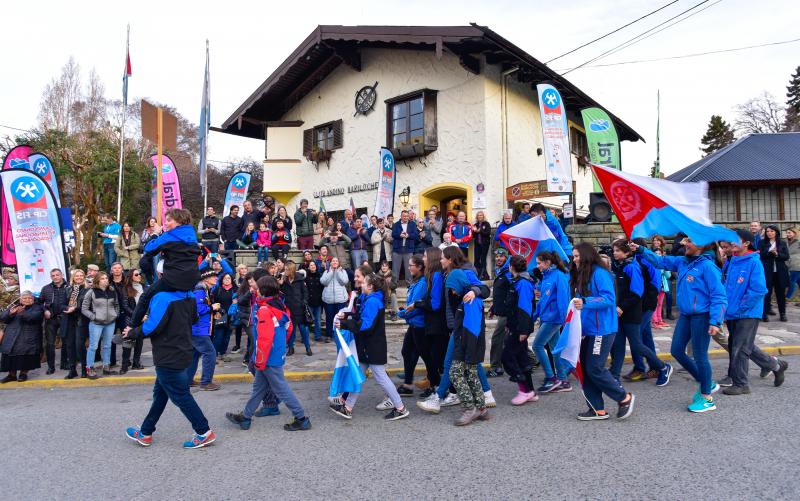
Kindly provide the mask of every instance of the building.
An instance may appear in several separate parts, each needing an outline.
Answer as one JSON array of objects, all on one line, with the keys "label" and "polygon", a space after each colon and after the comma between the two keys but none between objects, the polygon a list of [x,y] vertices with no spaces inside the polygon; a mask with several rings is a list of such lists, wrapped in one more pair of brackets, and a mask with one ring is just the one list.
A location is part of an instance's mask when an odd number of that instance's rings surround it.
[{"label": "building", "polygon": [[[503,209],[519,199],[540,200],[558,207],[569,197],[547,192],[541,127],[536,85],[547,81],[560,91],[568,113],[571,139],[573,180],[579,215],[587,213],[592,181],[586,165],[587,145],[579,114],[583,107],[601,106],[585,93],[539,61],[489,29],[474,24],[470,26],[428,27],[394,26],[318,26],[222,125],[221,132],[265,140],[264,191],[291,208],[305,197],[315,209],[322,197],[327,210],[344,210],[352,199],[359,212],[373,212],[381,146],[392,147],[397,165],[397,195],[408,186],[407,207],[419,213],[434,204],[445,210],[465,210],[471,221],[477,210],[484,210],[490,223],[499,220]],[[621,140],[637,141],[642,137],[610,112]],[[404,207],[397,201],[395,211]]]},{"label": "building", "polygon": [[800,133],[796,132],[748,135],[667,177],[668,181],[691,182],[704,181],[709,184],[710,216],[715,223],[747,223],[754,220],[766,222],[800,222]]}]

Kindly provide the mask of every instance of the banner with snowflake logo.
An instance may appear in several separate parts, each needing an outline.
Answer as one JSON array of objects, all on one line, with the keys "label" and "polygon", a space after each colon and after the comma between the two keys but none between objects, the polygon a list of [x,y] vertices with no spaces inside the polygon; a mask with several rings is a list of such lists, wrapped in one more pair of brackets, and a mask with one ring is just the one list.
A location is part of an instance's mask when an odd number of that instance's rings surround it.
[{"label": "banner with snowflake logo", "polygon": [[247,198],[248,193],[251,180],[251,174],[247,172],[237,172],[230,178],[225,195],[223,217],[228,216],[230,212],[230,208],[235,205],[241,208],[242,205]]},{"label": "banner with snowflake logo", "polygon": [[537,87],[543,136],[545,162],[548,191],[566,193],[572,192],[572,172],[567,123],[566,110],[559,92],[552,85],[540,83]]}]

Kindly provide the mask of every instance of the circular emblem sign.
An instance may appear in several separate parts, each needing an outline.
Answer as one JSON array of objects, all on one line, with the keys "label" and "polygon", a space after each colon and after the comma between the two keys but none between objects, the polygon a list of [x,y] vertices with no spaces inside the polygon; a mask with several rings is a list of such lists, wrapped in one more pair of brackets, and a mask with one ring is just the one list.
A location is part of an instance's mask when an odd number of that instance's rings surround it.
[{"label": "circular emblem sign", "polygon": [[29,204],[37,202],[44,196],[45,188],[42,182],[38,179],[31,176],[23,176],[12,182],[11,189],[11,194],[13,198],[23,203]]},{"label": "circular emblem sign", "polygon": [[376,88],[378,83],[377,80],[373,86],[364,86],[356,93],[355,100],[355,107],[356,111],[354,115],[355,117],[359,114],[365,115],[373,109],[377,97]]},{"label": "circular emblem sign", "polygon": [[527,259],[530,254],[532,253],[532,249],[530,245],[525,239],[519,238],[514,237],[509,239],[508,246],[509,244],[509,251],[514,255],[520,255]]},{"label": "circular emblem sign", "polygon": [[617,208],[622,214],[627,219],[633,218],[641,212],[641,202],[639,196],[635,191],[631,190],[627,183],[616,181],[610,185],[611,196]]}]

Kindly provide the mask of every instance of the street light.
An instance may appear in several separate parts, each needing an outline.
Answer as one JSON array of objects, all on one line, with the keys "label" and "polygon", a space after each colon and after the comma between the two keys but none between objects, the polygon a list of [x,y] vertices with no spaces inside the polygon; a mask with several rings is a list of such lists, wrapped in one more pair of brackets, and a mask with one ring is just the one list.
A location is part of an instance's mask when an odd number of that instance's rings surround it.
[{"label": "street light", "polygon": [[406,207],[408,206],[410,199],[410,186],[406,186],[401,192],[399,196],[400,201],[403,206]]}]

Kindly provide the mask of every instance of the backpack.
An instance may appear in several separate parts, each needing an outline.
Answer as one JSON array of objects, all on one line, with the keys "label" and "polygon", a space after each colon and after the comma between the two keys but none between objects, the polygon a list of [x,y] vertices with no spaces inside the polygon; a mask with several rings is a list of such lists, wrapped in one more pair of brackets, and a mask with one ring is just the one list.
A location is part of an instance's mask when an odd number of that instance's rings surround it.
[{"label": "backpack", "polygon": [[[238,303],[232,302],[228,309],[227,314],[228,319],[231,326],[238,326],[241,324],[241,320],[239,316],[239,310]],[[232,299],[236,299],[236,294],[234,294]]]}]

